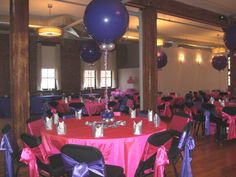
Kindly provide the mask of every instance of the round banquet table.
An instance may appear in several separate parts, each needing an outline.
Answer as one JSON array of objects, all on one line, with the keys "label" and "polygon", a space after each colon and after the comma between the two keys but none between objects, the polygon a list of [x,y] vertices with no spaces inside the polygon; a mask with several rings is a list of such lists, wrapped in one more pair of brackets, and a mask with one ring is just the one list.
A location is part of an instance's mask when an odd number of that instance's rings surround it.
[{"label": "round banquet table", "polygon": [[[128,116],[123,116],[115,117],[115,120],[125,120],[127,125],[114,128],[104,128],[104,137],[100,138],[94,138],[92,132],[92,127],[84,124],[87,121],[100,121],[101,117],[95,116],[93,117],[86,117],[81,120],[73,119],[66,119],[65,122],[67,129],[66,135],[58,135],[56,131],[56,127],[53,128],[53,130],[47,130],[43,127],[41,131],[43,144],[46,150],[49,155],[59,153],[62,146],[66,144],[78,144],[82,145],[93,146],[99,149],[102,153],[104,157],[105,163],[113,165],[117,165],[123,167],[127,177],[134,177],[135,172],[141,158],[145,145],[147,139],[151,134],[162,131],[166,130],[166,124],[162,122],[159,127],[155,128],[153,122],[148,122],[147,118],[138,118],[132,119]],[[143,121],[142,130],[142,135],[133,135],[133,121],[138,122],[142,120]]]}]

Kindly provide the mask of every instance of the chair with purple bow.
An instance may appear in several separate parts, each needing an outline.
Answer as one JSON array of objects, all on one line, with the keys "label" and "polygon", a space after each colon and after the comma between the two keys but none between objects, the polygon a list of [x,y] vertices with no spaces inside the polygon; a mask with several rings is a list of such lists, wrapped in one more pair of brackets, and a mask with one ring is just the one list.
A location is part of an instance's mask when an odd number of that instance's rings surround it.
[{"label": "chair with purple bow", "polygon": [[23,151],[22,152],[20,161],[25,163],[28,164],[29,170],[29,175],[30,177],[47,176],[52,176],[57,177],[64,176],[65,174],[64,165],[60,154],[57,154],[49,156],[48,155],[45,150],[42,144],[42,142],[40,138],[29,134],[23,133],[21,136],[21,140],[23,141],[24,145]]},{"label": "chair with purple bow", "polygon": [[[172,166],[174,171],[175,177],[179,177],[179,175],[176,166],[177,162],[181,159],[182,159],[182,165],[181,170],[180,177],[192,177],[191,163],[192,159],[192,150],[194,149],[195,145],[195,143],[191,135],[193,124],[192,120],[185,125],[181,135],[180,137],[173,137],[173,139],[171,145],[167,154],[169,162]],[[165,175],[168,176],[168,174]]]},{"label": "chair with purple bow", "polygon": [[86,111],[85,104],[81,102],[73,102],[69,104],[70,109],[72,109],[74,111],[78,111],[82,109],[82,112],[83,116],[88,116],[87,109]]},{"label": "chair with purple bow", "polygon": [[[183,128],[180,136],[176,136],[174,135],[172,130],[168,130],[151,135],[148,139],[140,162],[138,167],[136,171],[135,177],[144,177],[154,173],[154,177],[162,177],[166,176],[165,169],[164,170],[165,165],[169,164],[169,162],[172,166],[174,171],[175,177],[178,177],[178,173],[177,171],[176,164],[181,157],[183,159],[182,155],[187,139],[190,135],[192,126],[192,122],[187,122]],[[188,177],[186,176],[180,176],[183,177]]]},{"label": "chair with purple bow", "polygon": [[12,131],[11,126],[8,124],[6,124],[2,129],[2,138],[0,148],[1,151],[4,151],[4,168],[5,166],[4,172],[6,177],[17,177],[19,170],[21,167],[25,166],[25,164],[20,162],[20,158],[21,150],[20,150],[13,132]]},{"label": "chair with purple bow", "polygon": [[65,144],[61,149],[61,154],[64,162],[65,168],[65,169],[69,174],[69,176],[78,177],[102,177],[125,177],[122,167],[112,165],[108,165],[104,163],[103,155],[102,154],[97,148],[89,146],[85,146],[73,144]]}]

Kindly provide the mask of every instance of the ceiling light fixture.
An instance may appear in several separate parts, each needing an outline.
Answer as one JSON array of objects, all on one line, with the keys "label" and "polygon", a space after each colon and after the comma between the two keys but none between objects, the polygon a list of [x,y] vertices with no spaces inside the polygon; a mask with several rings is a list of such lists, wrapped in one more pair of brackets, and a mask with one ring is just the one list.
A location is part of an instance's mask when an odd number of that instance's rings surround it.
[{"label": "ceiling light fixture", "polygon": [[[62,29],[58,27],[51,26],[47,25],[49,26],[39,28],[38,30],[38,34],[39,36],[48,37],[57,37],[62,35]],[[51,15],[52,4],[48,4],[49,14],[49,18]]]},{"label": "ceiling light fixture", "polygon": [[[224,55],[226,53],[226,49],[223,47],[219,47],[221,46],[217,47],[216,47],[212,49],[212,54],[217,55]],[[218,33],[217,36],[218,44],[220,41],[220,36]]]}]

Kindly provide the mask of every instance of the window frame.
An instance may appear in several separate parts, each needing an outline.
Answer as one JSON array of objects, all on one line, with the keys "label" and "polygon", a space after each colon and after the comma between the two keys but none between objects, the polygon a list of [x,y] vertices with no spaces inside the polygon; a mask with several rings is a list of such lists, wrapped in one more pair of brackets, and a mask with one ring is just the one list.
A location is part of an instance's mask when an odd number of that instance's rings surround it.
[{"label": "window frame", "polygon": [[[90,88],[94,88],[95,90],[96,86],[96,70],[90,69],[86,69],[85,71],[84,69],[83,78],[83,88],[85,89]],[[94,79],[94,84],[95,85],[91,86],[91,83],[86,84],[89,86],[85,87],[86,79],[89,79],[87,78]],[[86,77],[86,72],[89,71],[93,71],[94,72],[94,76],[92,77]],[[89,80],[88,82],[90,82]]]},{"label": "window frame", "polygon": [[[41,86],[40,88],[43,92],[44,90],[46,91],[50,90],[54,90],[58,89],[56,87],[56,69],[54,68],[41,68]],[[48,81],[49,83],[51,79],[52,80],[54,81],[53,83],[54,87],[49,87]],[[54,74],[53,72],[54,76],[48,76],[50,73],[48,73],[49,70],[53,70]],[[47,84],[47,85],[48,86],[43,88],[43,82],[44,84],[43,80],[46,80]],[[47,71],[46,76],[47,74],[46,78],[45,76],[42,75],[44,75],[43,70],[46,70]]]},{"label": "window frame", "polygon": [[[105,74],[103,78],[102,76],[102,72],[105,72],[105,70],[100,70],[100,86],[101,88],[105,88],[106,86],[104,85],[103,87],[102,82],[102,80],[105,79]],[[107,86],[108,88],[112,88],[112,70],[107,70],[107,72],[110,72],[110,77],[107,77],[107,79],[110,79],[110,85]],[[105,81],[104,80],[104,82],[105,82]]]}]

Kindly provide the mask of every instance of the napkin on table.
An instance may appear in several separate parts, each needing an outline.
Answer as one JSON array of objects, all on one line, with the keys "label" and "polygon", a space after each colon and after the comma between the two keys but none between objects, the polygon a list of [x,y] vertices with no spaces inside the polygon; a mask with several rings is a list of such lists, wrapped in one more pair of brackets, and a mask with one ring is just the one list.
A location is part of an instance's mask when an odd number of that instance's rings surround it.
[{"label": "napkin on table", "polygon": [[156,113],[155,113],[154,118],[153,122],[154,120],[154,125],[155,127],[159,127],[160,125],[161,120],[158,114]]},{"label": "napkin on table", "polygon": [[57,134],[60,135],[65,135],[66,133],[66,126],[64,121],[62,120],[64,119],[60,119],[58,123],[57,130]]},{"label": "napkin on table", "polygon": [[80,111],[75,110],[75,118],[77,119],[81,119],[82,117],[82,109],[78,110]]},{"label": "napkin on table", "polygon": [[130,117],[132,118],[136,118],[136,110],[134,109],[133,111],[130,107]]},{"label": "napkin on table", "polygon": [[152,110],[148,110],[148,121],[151,122],[153,121],[153,111]]},{"label": "napkin on table", "polygon": [[57,125],[59,121],[59,117],[58,113],[54,113],[53,115],[54,119],[54,124],[56,124]]},{"label": "napkin on table", "polygon": [[53,119],[52,118],[47,116],[45,119],[45,126],[46,130],[52,130],[53,126]]},{"label": "napkin on table", "polygon": [[96,139],[97,138],[103,137],[104,133],[103,135],[103,131],[104,129],[103,124],[99,124],[95,123],[93,125],[93,135]]},{"label": "napkin on table", "polygon": [[133,124],[133,129],[134,135],[141,135],[142,133],[142,121],[141,121],[137,123],[134,121]]}]

